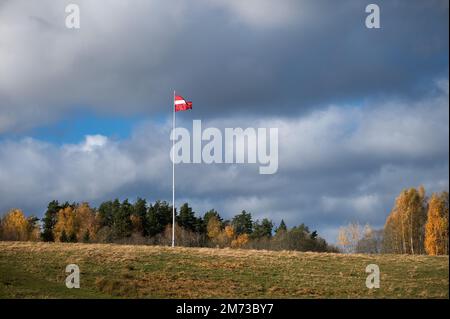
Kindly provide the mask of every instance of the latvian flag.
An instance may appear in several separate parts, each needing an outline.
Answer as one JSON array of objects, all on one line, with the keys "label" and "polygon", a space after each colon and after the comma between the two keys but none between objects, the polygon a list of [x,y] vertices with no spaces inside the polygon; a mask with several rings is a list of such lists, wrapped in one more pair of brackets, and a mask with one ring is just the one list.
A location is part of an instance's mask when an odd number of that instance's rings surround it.
[{"label": "latvian flag", "polygon": [[175,98],[174,102],[175,112],[188,110],[191,109],[192,109],[192,102],[190,101],[186,101],[182,96],[176,95]]}]

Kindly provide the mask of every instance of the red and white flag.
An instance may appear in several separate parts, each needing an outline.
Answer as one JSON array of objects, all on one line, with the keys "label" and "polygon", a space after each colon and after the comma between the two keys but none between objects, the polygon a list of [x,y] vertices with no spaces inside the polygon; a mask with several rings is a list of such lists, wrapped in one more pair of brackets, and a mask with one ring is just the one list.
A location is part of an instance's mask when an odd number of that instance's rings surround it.
[{"label": "red and white flag", "polygon": [[176,95],[175,98],[174,102],[175,112],[188,110],[191,109],[192,109],[192,102],[190,101],[186,101],[182,96]]}]

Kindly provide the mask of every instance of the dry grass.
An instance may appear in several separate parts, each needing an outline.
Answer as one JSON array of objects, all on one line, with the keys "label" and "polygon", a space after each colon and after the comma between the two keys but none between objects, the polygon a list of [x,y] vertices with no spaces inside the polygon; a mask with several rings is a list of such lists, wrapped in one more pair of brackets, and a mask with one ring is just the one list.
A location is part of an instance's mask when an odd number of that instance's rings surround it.
[{"label": "dry grass", "polygon": [[[448,278],[449,264],[448,256],[442,257],[395,255],[351,255],[247,250],[169,247],[101,244],[70,244],[19,242],[0,242],[0,298],[116,298],[317,298],[448,298],[449,282]],[[381,270],[381,289],[368,290],[365,286],[365,267],[371,263],[378,264]],[[81,272],[81,289],[67,289],[65,285],[65,266],[71,263],[79,265]]]}]

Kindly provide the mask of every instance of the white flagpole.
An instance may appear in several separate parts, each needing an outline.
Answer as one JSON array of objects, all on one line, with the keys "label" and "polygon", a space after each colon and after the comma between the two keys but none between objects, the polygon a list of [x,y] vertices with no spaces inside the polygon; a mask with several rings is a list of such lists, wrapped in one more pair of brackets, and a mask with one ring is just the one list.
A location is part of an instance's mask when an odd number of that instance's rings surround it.
[{"label": "white flagpole", "polygon": [[175,91],[174,89],[173,101],[172,105],[173,113],[173,128],[172,132],[173,136],[172,135],[173,140],[172,149],[172,161],[173,165],[172,170],[172,180],[173,184],[172,191],[173,219],[172,224],[172,247],[175,247],[175,166],[174,159],[175,155],[174,152],[175,132]]}]

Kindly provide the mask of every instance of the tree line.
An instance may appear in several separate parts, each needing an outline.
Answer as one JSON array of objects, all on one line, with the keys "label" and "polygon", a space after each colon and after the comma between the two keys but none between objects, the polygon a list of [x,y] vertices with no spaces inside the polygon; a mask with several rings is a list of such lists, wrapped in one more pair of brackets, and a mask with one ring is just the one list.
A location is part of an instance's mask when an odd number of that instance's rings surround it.
[{"label": "tree line", "polygon": [[338,237],[338,244],[344,252],[369,253],[419,254],[438,255],[449,255],[449,192],[432,193],[430,197],[426,196],[425,187],[404,189],[396,199],[394,206],[387,218],[383,229],[379,230],[372,229],[369,225],[363,227],[357,223],[351,223],[347,226],[340,229]]},{"label": "tree line", "polygon": [[[26,240],[52,242],[116,243],[166,245],[171,244],[172,228],[172,206],[165,201],[157,201],[149,204],[145,199],[139,198],[133,204],[127,199],[121,202],[117,199],[101,203],[98,208],[93,208],[87,202],[79,203],[61,203],[56,200],[50,202],[41,221],[33,216],[26,218],[22,211],[18,209],[13,209],[3,216],[0,221],[0,240]],[[266,218],[254,221],[250,213],[244,210],[229,220],[224,220],[216,210],[212,209],[201,216],[197,216],[188,203],[184,203],[176,213],[175,235],[177,245],[183,246],[249,248],[254,249],[287,250],[329,252],[337,252],[336,248],[330,245],[314,231],[302,224],[289,229],[283,220],[276,228],[272,221]]]}]

